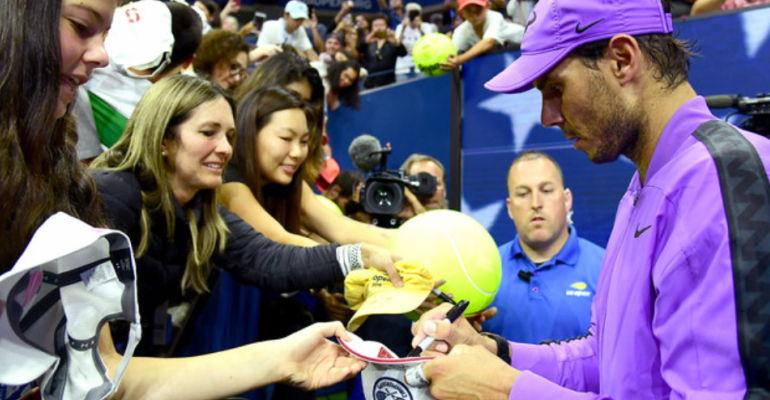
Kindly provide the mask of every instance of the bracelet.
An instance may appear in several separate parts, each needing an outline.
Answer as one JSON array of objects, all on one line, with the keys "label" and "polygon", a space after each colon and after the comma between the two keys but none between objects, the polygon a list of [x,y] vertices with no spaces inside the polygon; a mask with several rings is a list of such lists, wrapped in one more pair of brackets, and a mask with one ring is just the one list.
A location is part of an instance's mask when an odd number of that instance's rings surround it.
[{"label": "bracelet", "polygon": [[492,333],[486,332],[482,332],[481,335],[492,339],[496,342],[497,346],[497,356],[508,365],[512,364],[511,363],[511,352],[510,343],[504,338],[498,335]]},{"label": "bracelet", "polygon": [[336,252],[336,258],[342,270],[343,275],[346,276],[352,271],[364,267],[364,262],[362,256],[361,249],[362,243],[357,243],[359,244],[345,245],[337,247]]}]

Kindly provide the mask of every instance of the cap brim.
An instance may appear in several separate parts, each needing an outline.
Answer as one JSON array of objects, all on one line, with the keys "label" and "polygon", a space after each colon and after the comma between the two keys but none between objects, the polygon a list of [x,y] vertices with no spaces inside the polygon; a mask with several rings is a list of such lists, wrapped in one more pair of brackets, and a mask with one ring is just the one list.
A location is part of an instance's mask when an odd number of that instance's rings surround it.
[{"label": "cap brim", "polygon": [[569,47],[556,50],[534,54],[524,54],[521,56],[505,69],[483,85],[489,90],[504,93],[520,93],[532,89],[534,81],[547,72],[560,62],[573,49]]},{"label": "cap brim", "polygon": [[368,296],[361,306],[349,321],[348,326],[348,330],[352,332],[358,329],[365,321],[369,315],[380,314],[402,314],[410,312],[418,308],[427,298],[432,289],[422,290],[395,289],[383,291]]},{"label": "cap brim", "polygon": [[289,15],[294,19],[308,19],[308,14],[305,12],[304,12],[298,11],[300,12],[294,11],[296,12],[289,12]]}]

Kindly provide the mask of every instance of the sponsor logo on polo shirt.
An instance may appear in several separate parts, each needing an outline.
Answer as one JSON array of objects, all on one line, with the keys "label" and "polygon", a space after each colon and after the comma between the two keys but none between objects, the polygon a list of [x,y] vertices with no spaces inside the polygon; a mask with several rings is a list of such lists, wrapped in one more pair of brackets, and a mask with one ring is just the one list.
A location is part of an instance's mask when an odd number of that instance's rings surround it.
[{"label": "sponsor logo on polo shirt", "polygon": [[570,285],[568,290],[566,292],[566,296],[581,297],[590,297],[592,294],[592,292],[587,290],[587,284],[583,282],[577,282]]}]

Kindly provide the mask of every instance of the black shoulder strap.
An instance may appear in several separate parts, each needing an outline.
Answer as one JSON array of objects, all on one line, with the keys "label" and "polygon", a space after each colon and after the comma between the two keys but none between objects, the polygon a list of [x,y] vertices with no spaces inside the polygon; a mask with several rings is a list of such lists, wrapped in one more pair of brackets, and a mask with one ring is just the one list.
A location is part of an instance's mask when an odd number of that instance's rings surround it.
[{"label": "black shoulder strap", "polygon": [[731,125],[719,120],[713,120],[702,124],[693,135],[706,145],[716,164],[728,223],[734,282],[739,346],[747,387],[746,399],[770,399],[770,184],[762,161],[753,145]]}]

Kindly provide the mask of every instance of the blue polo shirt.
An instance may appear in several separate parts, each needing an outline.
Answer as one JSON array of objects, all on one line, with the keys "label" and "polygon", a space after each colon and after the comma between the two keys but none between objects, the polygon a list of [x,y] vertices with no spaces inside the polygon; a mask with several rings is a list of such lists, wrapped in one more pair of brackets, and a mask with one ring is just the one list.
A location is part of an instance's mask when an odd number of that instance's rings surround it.
[{"label": "blue polo shirt", "polygon": [[[570,236],[561,251],[552,259],[538,266],[529,260],[521,248],[518,233],[512,241],[499,246],[502,263],[502,278],[499,290],[492,304],[499,309],[496,316],[484,324],[484,331],[495,333],[515,342],[537,344],[544,340],[561,340],[585,335],[590,325],[591,306],[597,285],[604,249],[584,239],[579,238],[574,227],[570,226]],[[519,276],[519,271],[532,274],[527,282]]]}]

